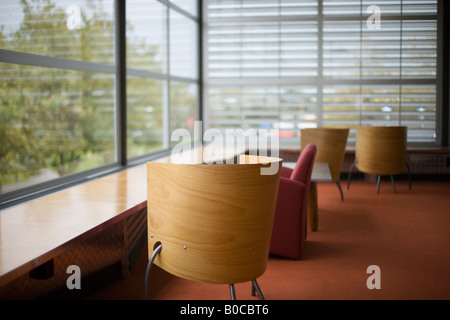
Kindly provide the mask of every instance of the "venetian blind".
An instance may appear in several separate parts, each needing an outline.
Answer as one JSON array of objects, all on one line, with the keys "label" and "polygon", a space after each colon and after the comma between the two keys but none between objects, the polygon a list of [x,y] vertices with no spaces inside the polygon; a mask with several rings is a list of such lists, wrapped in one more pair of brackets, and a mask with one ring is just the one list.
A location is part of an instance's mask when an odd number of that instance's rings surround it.
[{"label": "venetian blind", "polygon": [[311,1],[265,0],[261,1],[207,0],[206,4],[205,55],[205,119],[208,128],[280,128],[280,146],[299,146],[299,129],[320,126],[352,128],[348,144],[353,144],[353,128],[358,125],[408,125],[408,142],[433,143],[436,139],[436,109],[437,5],[436,0],[425,1],[405,0],[378,1],[375,7],[372,1],[351,0],[341,1]]}]

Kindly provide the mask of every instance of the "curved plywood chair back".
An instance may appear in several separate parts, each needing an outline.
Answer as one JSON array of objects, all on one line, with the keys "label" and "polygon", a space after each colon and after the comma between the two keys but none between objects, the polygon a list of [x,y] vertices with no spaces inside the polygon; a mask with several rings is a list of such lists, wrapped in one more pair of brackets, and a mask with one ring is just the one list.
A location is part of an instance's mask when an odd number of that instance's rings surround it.
[{"label": "curved plywood chair back", "polygon": [[161,251],[155,259],[155,264],[170,273],[179,277],[191,280],[210,283],[237,283],[255,279],[264,273],[267,263],[279,182],[281,159],[269,158],[278,165],[274,175],[261,174],[261,169],[271,165],[246,160],[247,164],[199,165],[160,163],[149,162],[147,166],[148,172],[148,226],[149,254],[162,243]]},{"label": "curved plywood chair back", "polygon": [[349,132],[349,128],[310,128],[301,130],[301,151],[309,144],[316,144],[317,150],[315,160],[316,163],[328,163],[331,176],[333,181],[339,181],[341,170],[345,155],[345,153]]},{"label": "curved plywood chair back", "polygon": [[385,127],[361,126],[356,128],[356,137],[355,154],[356,166],[359,171],[371,174],[384,175],[393,175],[402,173],[406,171],[406,157],[407,135],[407,126]]}]

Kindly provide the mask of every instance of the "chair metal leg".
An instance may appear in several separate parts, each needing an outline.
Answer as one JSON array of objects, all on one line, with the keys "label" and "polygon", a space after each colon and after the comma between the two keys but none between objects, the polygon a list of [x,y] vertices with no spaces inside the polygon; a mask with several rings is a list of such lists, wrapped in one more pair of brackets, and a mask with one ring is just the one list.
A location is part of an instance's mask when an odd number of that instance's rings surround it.
[{"label": "chair metal leg", "polygon": [[342,187],[341,189],[340,182],[338,181],[336,181],[336,183],[339,189],[341,197],[341,201],[344,201],[344,197]]},{"label": "chair metal leg", "polygon": [[156,257],[156,255],[160,253],[162,249],[162,244],[159,244],[154,250],[148,263],[146,269],[145,277],[144,294],[144,300],[148,299],[147,298],[147,294],[148,280],[149,273],[154,260]]},{"label": "chair metal leg", "polygon": [[349,189],[350,185],[351,175],[355,166],[357,162],[357,160],[355,160],[352,165],[349,171],[347,185],[347,189]]},{"label": "chair metal leg", "polygon": [[398,193],[396,191],[394,178],[391,174],[390,178],[392,183],[393,189],[394,194]]},{"label": "chair metal leg", "polygon": [[234,284],[229,284],[230,293],[231,297],[231,300],[236,300],[235,291]]},{"label": "chair metal leg", "polygon": [[258,294],[260,300],[264,300],[264,297],[261,290],[260,289],[259,285],[257,283],[256,279],[254,280],[252,280],[252,294],[254,297],[254,291],[255,289]]},{"label": "chair metal leg", "polygon": [[409,190],[411,190],[411,173],[410,168],[408,163],[406,163],[406,165],[408,173],[409,186]]},{"label": "chair metal leg", "polygon": [[381,175],[377,175],[377,194],[379,194],[380,184],[381,179]]}]

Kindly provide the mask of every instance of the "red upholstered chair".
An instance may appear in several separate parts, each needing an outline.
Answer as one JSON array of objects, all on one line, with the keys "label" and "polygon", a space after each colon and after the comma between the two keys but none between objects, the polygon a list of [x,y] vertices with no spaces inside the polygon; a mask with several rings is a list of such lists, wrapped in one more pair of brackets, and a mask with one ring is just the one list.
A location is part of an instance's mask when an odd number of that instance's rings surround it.
[{"label": "red upholstered chair", "polygon": [[276,210],[271,240],[270,253],[276,255],[294,259],[301,259],[304,243],[306,239],[307,227],[307,215],[308,199],[312,170],[317,149],[315,144],[308,144],[302,151],[294,169],[282,167],[279,186]]}]

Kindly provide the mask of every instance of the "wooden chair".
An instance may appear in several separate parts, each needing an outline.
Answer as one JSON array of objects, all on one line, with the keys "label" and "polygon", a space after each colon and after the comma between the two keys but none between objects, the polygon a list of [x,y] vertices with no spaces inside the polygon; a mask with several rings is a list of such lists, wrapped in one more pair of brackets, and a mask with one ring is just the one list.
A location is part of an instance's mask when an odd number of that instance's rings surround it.
[{"label": "wooden chair", "polygon": [[[145,280],[145,298],[147,298],[147,287],[149,271],[153,263],[169,273],[182,278],[200,282],[220,284],[229,284],[231,299],[235,299],[234,283],[252,281],[252,295],[256,291],[260,299],[264,299],[256,279],[264,273],[267,265],[280,176],[281,158],[263,158],[252,156],[242,156],[239,164],[208,165],[204,164],[180,164],[147,162],[148,198],[148,232],[149,258]],[[262,170],[267,169],[272,165],[276,166],[273,174],[262,174]],[[260,163],[268,161],[274,162],[267,164]]]},{"label": "wooden chair", "polygon": [[341,200],[344,201],[344,195],[339,181],[340,179],[341,170],[345,155],[345,153],[349,132],[349,128],[326,128],[323,127],[319,128],[310,128],[301,130],[301,150],[303,150],[307,144],[316,144],[317,150],[315,161],[317,163],[327,163],[329,166],[331,177],[338,187],[341,196]]},{"label": "wooden chair", "polygon": [[407,136],[407,127],[403,126],[393,126],[389,127],[375,126],[358,126],[356,130],[355,160],[349,172],[347,188],[349,188],[352,171],[355,167],[360,171],[369,174],[373,174],[377,175],[377,193],[379,193],[381,175],[390,175],[394,193],[396,193],[396,190],[393,175],[404,173],[407,169],[409,178],[409,189],[411,189],[411,173],[406,158]]}]

